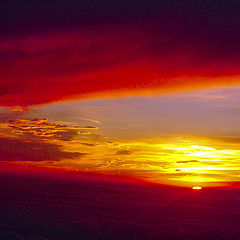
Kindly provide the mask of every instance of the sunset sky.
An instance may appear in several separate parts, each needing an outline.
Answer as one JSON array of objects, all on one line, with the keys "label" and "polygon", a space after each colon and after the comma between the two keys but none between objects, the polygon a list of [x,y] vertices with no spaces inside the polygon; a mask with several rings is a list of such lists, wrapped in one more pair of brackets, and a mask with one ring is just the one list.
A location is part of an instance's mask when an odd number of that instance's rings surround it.
[{"label": "sunset sky", "polygon": [[240,233],[240,41],[240,1],[227,0],[18,0],[0,2],[0,240],[9,240],[186,240],[240,240]]},{"label": "sunset sky", "polygon": [[31,1],[5,3],[0,15],[1,24],[0,31],[0,143],[0,164],[22,164],[100,173],[136,178],[164,184],[187,186],[198,184],[205,186],[227,185],[240,180],[239,168],[240,146],[239,106],[240,100],[240,56],[238,11],[232,1],[207,2],[197,1],[193,4],[187,1],[104,1],[104,5],[94,1],[56,1],[51,2]]},{"label": "sunset sky", "polygon": [[239,181],[239,159],[240,155],[239,138],[239,108],[240,94],[239,85],[228,87],[222,87],[148,96],[116,97],[99,99],[63,101],[41,105],[6,107],[1,107],[1,122],[0,126],[1,142],[1,160],[3,165],[7,162],[50,167],[57,167],[92,172],[105,173],[123,176],[130,176],[159,183],[186,186],[198,184],[205,186],[225,185],[230,183]]}]

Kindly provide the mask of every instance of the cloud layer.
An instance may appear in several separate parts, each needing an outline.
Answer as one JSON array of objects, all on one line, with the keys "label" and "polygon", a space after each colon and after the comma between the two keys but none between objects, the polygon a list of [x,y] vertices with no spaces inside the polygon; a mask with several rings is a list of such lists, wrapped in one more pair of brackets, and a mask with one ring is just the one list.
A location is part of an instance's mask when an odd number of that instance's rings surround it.
[{"label": "cloud layer", "polygon": [[0,161],[10,161],[17,162],[15,161],[25,162],[29,162],[54,161],[58,161],[64,159],[69,159],[80,158],[86,154],[78,152],[69,152],[61,150],[61,146],[56,144],[50,143],[38,142],[24,141],[19,139],[5,138],[0,138],[0,150],[1,154]]},{"label": "cloud layer", "polygon": [[[2,118],[0,122],[0,161],[27,162],[49,162],[60,161],[64,159],[80,159],[88,154],[83,152],[79,149],[75,151],[68,151],[68,149],[64,149],[64,143],[71,142],[79,135],[83,134],[87,131],[96,129],[96,127],[90,126],[71,126],[49,123],[47,119],[28,119],[24,118],[12,119],[7,118],[14,115],[5,114],[7,115],[2,114]],[[93,145],[83,142],[78,143],[83,146],[87,145],[91,146]]]},{"label": "cloud layer", "polygon": [[[149,94],[159,92],[167,92],[221,85],[239,83],[240,69],[239,62],[240,58],[239,39],[240,39],[238,18],[235,12],[235,7],[232,1],[221,3],[216,7],[215,3],[190,4],[184,1],[180,5],[179,1],[163,1],[159,3],[142,1],[130,3],[124,2],[119,6],[114,3],[110,3],[105,6],[96,5],[90,6],[88,2],[78,5],[67,3],[63,1],[57,15],[53,10],[56,6],[43,3],[36,8],[30,3],[28,10],[22,5],[12,14],[11,7],[5,4],[5,10],[9,16],[5,13],[2,17],[9,29],[0,28],[0,32],[4,36],[0,40],[1,63],[0,72],[1,79],[0,86],[0,104],[9,106],[18,105],[26,106],[64,100],[74,98],[97,98],[109,96],[123,96],[141,94]],[[65,12],[67,5],[70,13],[64,18],[60,18],[59,14]],[[16,31],[15,27],[21,23],[23,27]],[[45,9],[49,11],[48,15],[44,14]],[[19,23],[14,17],[19,16]]]}]

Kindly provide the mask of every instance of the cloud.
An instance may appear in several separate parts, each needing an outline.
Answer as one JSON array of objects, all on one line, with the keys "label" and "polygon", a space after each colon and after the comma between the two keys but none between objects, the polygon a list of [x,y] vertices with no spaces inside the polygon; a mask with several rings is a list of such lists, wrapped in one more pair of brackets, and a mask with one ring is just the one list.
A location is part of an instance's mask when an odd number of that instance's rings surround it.
[{"label": "cloud", "polygon": [[24,116],[24,114],[28,113],[28,110],[30,110],[26,107],[22,108],[2,108],[0,112],[0,122],[4,123],[5,122],[10,121],[8,120],[13,120],[18,119]]},{"label": "cloud", "polygon": [[77,142],[82,145],[87,146],[93,147],[97,145],[96,144],[83,142]]},{"label": "cloud", "polygon": [[[73,126],[49,123],[47,119],[29,119],[23,118],[7,119],[13,115],[6,114],[3,118],[4,120],[0,121],[0,161],[43,162],[54,162],[66,159],[79,159],[89,154],[81,152],[80,148],[70,150],[67,143],[72,145],[76,144],[84,146],[96,146],[93,144],[79,141],[74,139],[76,138],[87,130],[91,134],[89,130],[97,129],[92,126]],[[14,114],[19,113],[14,111]]]},{"label": "cloud", "polygon": [[9,138],[0,138],[0,153],[1,151],[0,161],[19,161],[26,162],[31,161],[29,162],[52,161],[58,161],[64,159],[69,159],[80,158],[86,155],[86,154],[78,152],[69,152],[61,150],[61,146],[56,144],[51,143],[37,142],[31,142],[26,140]]},{"label": "cloud", "polygon": [[133,151],[129,150],[119,150],[115,153],[118,155],[129,155],[133,153]]},{"label": "cloud", "polygon": [[175,163],[196,163],[200,161],[197,160],[188,160],[184,161],[178,161]]},{"label": "cloud", "polygon": [[[73,12],[63,21],[62,14],[56,16],[56,6],[41,3],[38,9],[48,9],[49,17],[44,14],[35,7],[31,10],[39,12],[34,17],[27,14],[24,6],[16,6],[16,16],[9,13],[9,6],[5,4],[6,13],[1,16],[2,22],[6,23],[7,29],[0,29],[0,34],[6,37],[0,39],[0,73],[1,77],[0,90],[0,105],[12,106],[19,105],[26,106],[70,99],[99,98],[109,96],[125,96],[143,94],[161,93],[214,86],[228,85],[240,82],[240,68],[239,63],[240,57],[239,38],[240,40],[238,14],[233,13],[235,8],[231,1],[217,7],[212,3],[200,5],[195,2],[191,4],[182,3],[170,4],[160,1],[156,3],[150,2],[147,9],[142,0],[137,3],[124,3],[121,7],[113,3],[109,5],[110,12],[100,6],[94,7],[83,4],[74,7],[69,5],[68,11]],[[56,26],[51,26],[51,13],[54,17]],[[57,7],[59,13],[64,12],[66,8]],[[42,30],[34,31],[32,26],[37,27]],[[14,29],[19,23],[21,27]],[[222,13],[216,12],[216,8]],[[131,9],[135,9],[134,14]]]},{"label": "cloud", "polygon": [[38,139],[56,139],[64,141],[69,141],[71,140],[78,135],[84,134],[86,129],[87,130],[92,130],[97,129],[97,127],[91,126],[75,126],[56,124],[52,123],[54,124],[48,122],[48,119],[34,119],[18,118],[20,119],[5,120],[5,122],[0,123],[0,130],[4,131],[5,134],[12,135],[25,138],[27,137],[31,139],[37,138]]}]

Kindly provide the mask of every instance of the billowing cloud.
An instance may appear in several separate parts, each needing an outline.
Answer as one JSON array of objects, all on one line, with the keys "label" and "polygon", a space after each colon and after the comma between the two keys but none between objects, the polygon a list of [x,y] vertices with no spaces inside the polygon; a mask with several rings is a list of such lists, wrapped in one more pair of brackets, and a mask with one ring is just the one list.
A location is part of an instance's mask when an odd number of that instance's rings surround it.
[{"label": "billowing cloud", "polygon": [[[35,15],[27,14],[24,6],[20,6],[12,13],[9,4],[4,5],[6,13],[1,16],[2,22],[6,23],[7,29],[1,28],[0,50],[1,54],[0,63],[0,104],[9,106],[20,105],[31,105],[76,98],[97,98],[109,96],[122,96],[175,91],[220,85],[240,83],[239,48],[239,20],[232,1],[221,5],[200,3],[187,4],[187,2],[171,1],[159,1],[159,3],[144,3],[144,1],[129,3],[125,2],[120,6],[113,3],[109,4],[108,11],[95,3],[91,5],[82,3],[76,6],[66,3],[62,9],[58,5],[59,13],[68,9],[71,14],[67,14],[65,20],[54,12],[56,6],[43,3],[36,7],[29,5],[29,13],[37,11]],[[50,14],[44,15],[44,9]],[[52,19],[56,19],[53,24]]]}]

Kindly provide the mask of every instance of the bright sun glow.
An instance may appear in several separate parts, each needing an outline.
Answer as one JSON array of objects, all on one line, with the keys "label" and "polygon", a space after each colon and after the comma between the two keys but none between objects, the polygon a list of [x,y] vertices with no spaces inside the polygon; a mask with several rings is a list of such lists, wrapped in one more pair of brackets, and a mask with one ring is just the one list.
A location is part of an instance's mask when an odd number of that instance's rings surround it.
[{"label": "bright sun glow", "polygon": [[201,190],[203,188],[199,186],[193,186],[192,189],[195,190]]},{"label": "bright sun glow", "polygon": [[[201,185],[202,187],[211,186],[217,186],[232,181],[239,181],[240,177],[239,173],[240,169],[239,165],[240,149],[238,142],[230,141],[219,139],[194,136],[172,136],[164,136],[157,138],[139,139],[120,141],[113,143],[99,142],[94,147],[95,151],[92,153],[92,143],[84,147],[86,153],[86,157],[82,158],[67,159],[60,162],[56,162],[55,166],[76,168],[81,170],[107,172],[135,176],[155,182],[192,187]],[[74,153],[82,150],[82,141],[77,138],[71,141],[62,141],[54,139],[55,143],[62,145],[65,151]],[[105,156],[104,160],[101,156]],[[46,164],[42,162],[38,164]]]}]

